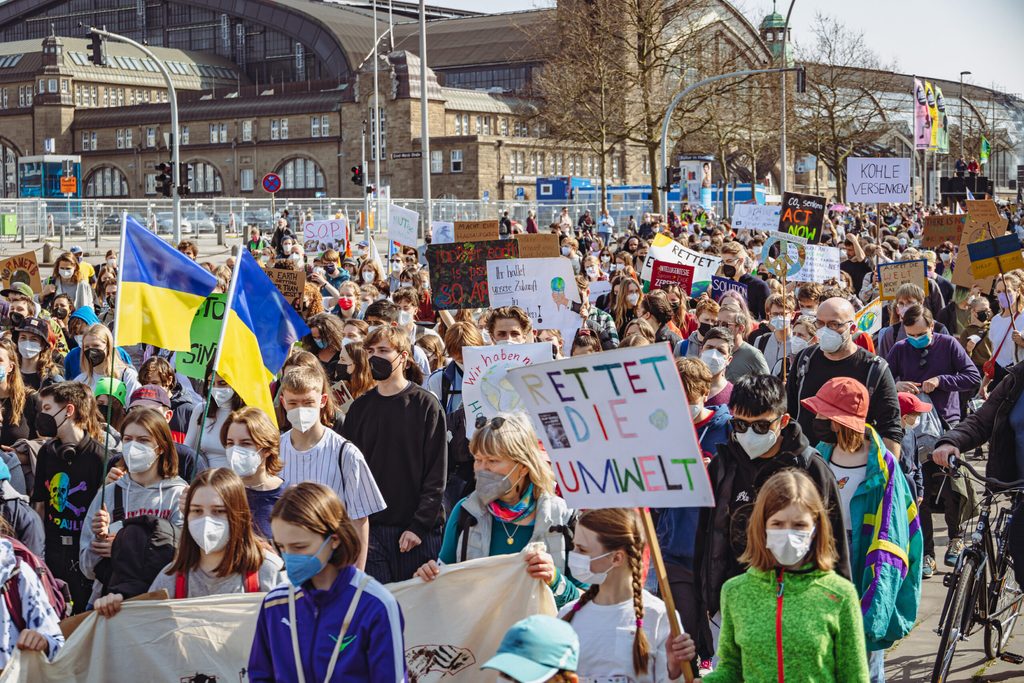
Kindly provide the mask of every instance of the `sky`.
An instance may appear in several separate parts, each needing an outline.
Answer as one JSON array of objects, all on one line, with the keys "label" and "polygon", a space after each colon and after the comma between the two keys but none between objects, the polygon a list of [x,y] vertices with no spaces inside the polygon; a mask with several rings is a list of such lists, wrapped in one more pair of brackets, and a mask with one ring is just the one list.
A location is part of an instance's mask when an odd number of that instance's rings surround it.
[{"label": "sky", "polygon": [[[893,64],[900,72],[957,81],[961,71],[971,71],[964,81],[987,87],[995,85],[1001,90],[1024,97],[1024,69],[1019,66],[1024,50],[1024,0],[796,0],[791,19],[792,36],[797,43],[809,41],[807,32],[817,13],[831,15],[850,28],[864,33],[867,45],[887,64]],[[428,0],[428,4],[467,10],[495,12],[523,10],[555,4],[549,0]],[[771,10],[771,3],[766,0],[738,0],[734,3],[756,27]],[[787,0],[779,0],[779,11],[784,14],[788,6]]]}]

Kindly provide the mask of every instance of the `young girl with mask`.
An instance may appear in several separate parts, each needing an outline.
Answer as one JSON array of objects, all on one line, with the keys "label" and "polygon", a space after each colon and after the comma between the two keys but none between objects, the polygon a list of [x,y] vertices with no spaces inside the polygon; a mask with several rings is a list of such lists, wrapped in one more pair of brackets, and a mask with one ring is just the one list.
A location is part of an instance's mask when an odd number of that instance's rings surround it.
[{"label": "young girl with mask", "polygon": [[220,431],[232,412],[241,409],[245,404],[230,385],[219,375],[214,375],[212,379],[213,385],[209,392],[207,401],[196,406],[189,424],[184,443],[197,451],[200,457],[199,469],[223,467],[228,467],[225,450],[220,439]]},{"label": "young girl with mask", "polygon": [[[251,517],[241,479],[228,469],[209,469],[199,474],[189,488],[185,503],[185,524],[174,561],[160,571],[150,587],[150,591],[166,590],[170,599],[241,593],[265,592],[281,583],[283,562],[253,534]],[[102,615],[108,617],[119,613],[124,596],[114,593],[98,599],[93,608]]]},{"label": "young girl with mask", "polygon": [[242,479],[249,508],[251,512],[254,531],[264,538],[271,538],[270,514],[273,506],[284,491],[285,483],[279,475],[283,468],[279,455],[280,447],[280,432],[263,410],[252,407],[246,407],[231,414],[222,427],[220,434],[230,469]]},{"label": "young girl with mask", "polygon": [[793,680],[858,683],[869,680],[860,602],[854,585],[833,571],[837,556],[829,519],[823,502],[812,479],[800,470],[787,468],[771,476],[760,489],[747,528],[746,550],[739,559],[749,566],[745,573],[727,580],[721,591],[722,624],[718,644],[716,669],[703,678],[704,683],[724,683],[743,680],[753,683]]},{"label": "young girl with mask", "polygon": [[82,355],[80,361],[80,373],[74,381],[83,383],[94,390],[101,377],[114,377],[125,383],[129,397],[140,386],[136,370],[123,360],[121,356],[115,352],[114,340],[110,330],[104,325],[98,323],[92,325],[85,331],[82,341]]},{"label": "young girl with mask", "polygon": [[632,320],[638,317],[638,311],[642,295],[641,286],[631,278],[622,279],[617,288],[612,314],[620,337],[624,336],[625,326]]},{"label": "young girl with mask", "polygon": [[988,385],[999,381],[1006,373],[1007,369],[1024,359],[1024,338],[1018,330],[1024,320],[1024,279],[1016,270],[998,277],[995,283],[995,292],[998,304],[998,312],[991,320],[988,331],[988,337],[993,350],[992,357],[995,366],[994,373],[986,373],[986,380],[982,388],[982,398],[986,396]]},{"label": "young girl with mask", "polygon": [[277,587],[266,596],[260,611],[248,665],[249,680],[255,683],[274,681],[340,681],[373,683],[406,680],[402,614],[396,600],[387,589],[355,566],[361,543],[341,502],[328,487],[305,481],[285,492],[272,511],[273,538],[282,554],[289,584]]},{"label": "young girl with mask", "polygon": [[580,653],[577,673],[581,678],[598,677],[602,680],[636,681],[640,683],[663,683],[681,677],[683,663],[691,660],[695,651],[692,640],[687,634],[671,637],[668,613],[663,602],[643,589],[646,543],[636,509],[609,508],[584,511],[577,522],[574,549],[569,555],[570,569],[578,579],[591,585],[577,601],[562,608],[560,616],[573,626],[580,638]]}]

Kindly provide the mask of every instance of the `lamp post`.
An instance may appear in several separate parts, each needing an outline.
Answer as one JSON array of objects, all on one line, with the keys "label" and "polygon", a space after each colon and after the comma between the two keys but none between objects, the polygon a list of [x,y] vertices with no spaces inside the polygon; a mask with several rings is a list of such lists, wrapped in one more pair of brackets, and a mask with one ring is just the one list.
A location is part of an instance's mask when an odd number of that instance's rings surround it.
[{"label": "lamp post", "polygon": [[[787,188],[786,149],[787,145],[786,140],[786,72],[782,71],[780,75],[781,83],[781,99],[780,162],[780,194],[785,192]],[[781,67],[788,67],[787,51],[788,27],[795,0],[791,0],[786,16],[782,31]]]},{"label": "lamp post", "polygon": [[960,78],[959,101],[960,114],[959,112],[960,126],[960,157],[964,158],[964,130],[963,107],[963,79],[965,75],[971,75],[972,72],[968,71],[960,71]]}]

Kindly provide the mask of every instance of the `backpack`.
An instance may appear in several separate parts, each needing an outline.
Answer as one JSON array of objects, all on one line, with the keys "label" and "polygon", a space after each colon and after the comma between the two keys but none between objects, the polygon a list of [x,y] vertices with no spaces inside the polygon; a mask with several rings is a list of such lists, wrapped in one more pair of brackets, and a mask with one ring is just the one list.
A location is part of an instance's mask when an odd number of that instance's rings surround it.
[{"label": "backpack", "polygon": [[[188,585],[185,573],[177,573],[175,576],[175,591],[174,595],[175,599],[184,599],[188,597]],[[260,591],[258,576],[257,572],[247,572],[244,576],[244,593],[259,593]]]},{"label": "backpack", "polygon": [[[573,510],[566,524],[562,525],[555,525],[549,528],[548,533],[559,533],[563,536],[565,544],[565,551],[564,566],[569,567],[569,553],[573,548],[573,541],[575,530],[580,512]],[[460,513],[457,522],[457,531],[456,538],[462,538],[460,553],[457,557],[456,561],[464,561],[468,554],[468,529],[476,525],[477,521],[464,507],[460,507]]]},{"label": "backpack", "polygon": [[72,605],[71,594],[66,582],[56,578],[45,563],[19,541],[9,537],[5,539],[12,544],[17,562],[16,567],[0,590],[12,621],[19,631],[24,630],[26,625],[23,615],[22,600],[18,584],[18,576],[24,568],[34,571],[39,578],[49,602],[60,620],[72,615]]},{"label": "backpack", "polygon": [[[795,368],[790,380],[798,383],[798,398],[802,393],[803,385],[811,360],[820,347],[814,345],[801,350],[794,358],[791,367]],[[869,396],[873,395],[877,389],[882,378],[889,367],[886,360],[877,355],[872,355],[869,364],[868,373],[864,384],[868,390]],[[799,419],[799,410],[796,418]]]},{"label": "backpack", "polygon": [[104,585],[103,594],[120,593],[126,598],[134,597],[148,591],[150,586],[161,570],[173,561],[179,538],[179,530],[167,520],[154,515],[143,515],[125,519],[124,494],[122,487],[115,487],[112,522],[122,522],[123,526],[114,538],[109,559],[101,562],[96,568],[96,575]]}]

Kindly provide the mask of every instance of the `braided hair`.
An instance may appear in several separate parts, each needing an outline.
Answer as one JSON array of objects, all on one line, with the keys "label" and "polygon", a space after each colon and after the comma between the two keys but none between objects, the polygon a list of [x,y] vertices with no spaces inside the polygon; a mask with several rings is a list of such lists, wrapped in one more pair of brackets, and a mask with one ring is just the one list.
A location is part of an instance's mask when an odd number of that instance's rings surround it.
[{"label": "braided hair", "polygon": [[[636,510],[629,508],[593,509],[582,513],[577,524],[595,533],[602,547],[608,552],[620,550],[626,554],[631,572],[636,629],[634,637],[633,654],[634,670],[638,676],[647,673],[650,655],[650,645],[643,627],[644,611],[643,601],[644,555],[646,545],[641,525]],[[563,619],[570,623],[577,612],[596,597],[600,589],[600,584],[592,584],[580,597]]]}]

